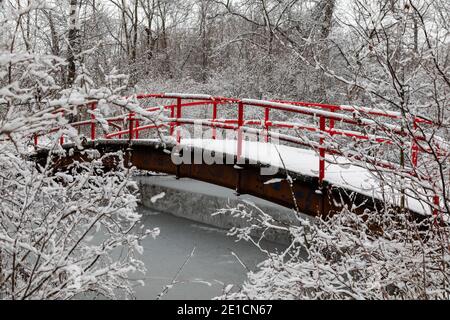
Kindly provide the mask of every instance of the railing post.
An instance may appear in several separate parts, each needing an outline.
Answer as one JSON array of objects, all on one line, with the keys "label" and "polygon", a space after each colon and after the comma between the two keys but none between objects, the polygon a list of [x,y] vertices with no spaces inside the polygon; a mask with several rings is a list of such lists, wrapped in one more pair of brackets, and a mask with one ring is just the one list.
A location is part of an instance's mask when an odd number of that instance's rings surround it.
[{"label": "railing post", "polygon": [[132,140],[133,138],[133,114],[131,113],[130,112],[128,116],[129,124],[129,132],[128,136],[129,140]]},{"label": "railing post", "polygon": [[418,155],[419,149],[417,143],[415,139],[415,134],[417,127],[417,121],[416,117],[414,117],[413,124],[413,133],[411,145],[411,161],[414,168],[417,166],[418,160]]},{"label": "railing post", "polygon": [[[213,103],[213,111],[212,118],[213,124],[216,120],[217,116],[217,102],[214,98]],[[216,128],[214,124],[212,131],[212,139],[215,140],[216,138]]]},{"label": "railing post", "polygon": [[96,104],[95,102],[91,104],[91,136],[91,140],[95,140],[96,136],[96,129],[95,116],[94,112],[96,108]]},{"label": "railing post", "polygon": [[[64,137],[62,132],[61,135],[59,139],[60,146],[61,145],[65,144],[64,143]],[[64,117],[64,111],[61,111],[62,117]]]},{"label": "railing post", "polygon": [[433,198],[433,202],[434,206],[433,211],[433,215],[435,223],[437,223],[437,218],[439,213],[439,209],[438,209],[440,204],[440,200],[438,195],[434,195]]},{"label": "railing post", "polygon": [[265,136],[265,141],[266,143],[269,142],[269,119],[270,109],[269,107],[265,107],[265,117],[264,124],[266,133]]},{"label": "railing post", "polygon": [[[169,132],[171,137],[173,135],[174,129],[174,123],[172,120],[170,123],[170,130]],[[170,116],[173,119],[175,116],[175,110],[173,105],[170,106],[171,111]]]},{"label": "railing post", "polygon": [[139,126],[139,121],[137,118],[135,121],[135,136],[134,134],[135,139],[139,139],[139,131],[137,129]]},{"label": "railing post", "polygon": [[320,185],[322,183],[325,176],[325,151],[324,144],[325,124],[325,120],[326,120],[324,116],[320,116],[319,124],[320,126],[320,134],[319,145],[320,143],[319,152],[319,181]]},{"label": "railing post", "polygon": [[242,155],[242,140],[243,136],[242,127],[244,123],[244,105],[242,101],[239,101],[238,104],[238,128],[237,147],[237,159],[240,160]]},{"label": "railing post", "polygon": [[181,103],[182,101],[180,97],[177,98],[177,102],[176,119],[177,119],[176,126],[177,131],[176,135],[177,143],[180,143],[181,139],[181,135],[180,132],[178,119],[181,118],[182,112],[181,113],[182,109]]},{"label": "railing post", "polygon": [[[333,118],[332,120],[331,118],[327,121],[329,121],[329,128],[328,128],[330,132],[330,135],[333,135],[334,126],[335,122]],[[334,112],[335,112],[335,108],[334,107],[329,111]]]}]

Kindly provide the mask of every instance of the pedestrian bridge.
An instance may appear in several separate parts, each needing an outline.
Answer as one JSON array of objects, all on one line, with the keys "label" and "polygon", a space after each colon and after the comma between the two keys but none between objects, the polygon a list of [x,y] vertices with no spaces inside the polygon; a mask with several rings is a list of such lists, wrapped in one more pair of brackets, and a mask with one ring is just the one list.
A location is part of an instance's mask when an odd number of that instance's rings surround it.
[{"label": "pedestrian bridge", "polygon": [[[61,146],[70,152],[56,160],[57,167],[64,168],[75,160],[90,161],[85,149],[97,149],[101,154],[122,151],[127,163],[140,169],[196,179],[234,189],[241,194],[250,194],[292,208],[312,216],[333,214],[348,206],[359,212],[369,209],[381,208],[383,203],[419,214],[436,214],[439,209],[439,197],[431,192],[417,196],[401,186],[397,188],[385,181],[386,177],[394,179],[400,177],[406,187],[410,179],[420,179],[416,169],[425,161],[429,150],[423,141],[429,143],[423,129],[434,124],[423,117],[413,117],[405,130],[404,119],[398,112],[354,106],[285,101],[271,101],[227,98],[204,95],[167,93],[163,94],[143,94],[125,98],[124,104],[108,105],[110,116],[97,112],[106,105],[93,102],[77,113],[87,118],[34,135],[34,144],[43,161],[52,140],[50,136],[57,137]],[[113,156],[104,161],[105,166],[113,167],[117,158]],[[76,135],[65,130],[69,126],[78,130]],[[385,179],[378,179],[381,173]],[[397,141],[402,141],[401,149]],[[62,109],[56,112],[68,112]]]}]

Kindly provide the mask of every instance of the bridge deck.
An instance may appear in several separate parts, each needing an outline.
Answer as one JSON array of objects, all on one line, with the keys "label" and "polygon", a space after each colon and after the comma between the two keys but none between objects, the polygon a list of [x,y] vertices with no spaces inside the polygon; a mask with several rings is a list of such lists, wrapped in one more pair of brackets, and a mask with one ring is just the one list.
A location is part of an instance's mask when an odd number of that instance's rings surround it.
[{"label": "bridge deck", "polygon": [[[243,141],[242,150],[243,157],[249,160],[281,168],[308,176],[317,177],[319,173],[319,156],[316,151],[287,146],[261,142],[251,141]],[[393,193],[392,189],[380,186],[380,181],[367,169],[353,165],[346,159],[342,157],[327,155],[326,170],[326,175],[324,180],[335,186],[340,186],[370,197],[381,200],[384,199],[395,205],[400,205],[400,196],[399,192]],[[236,155],[237,149],[236,145],[238,141],[232,140],[188,139],[183,139],[180,143],[181,145],[201,148],[205,150],[223,153],[223,154]],[[415,212],[425,214],[431,214],[431,208],[426,204],[411,196],[405,196],[406,207]]]},{"label": "bridge deck", "polygon": [[[315,177],[319,177],[319,155],[317,151],[283,145],[264,142],[252,141],[242,141],[242,157],[253,163],[259,163],[283,169],[306,176]],[[378,178],[368,169],[354,165],[347,159],[343,157],[331,155],[326,155],[326,173],[324,180],[334,186],[343,188],[366,196],[374,199],[383,200],[396,206],[400,206],[400,201],[401,197],[400,192],[386,186],[382,187]],[[237,140],[187,139],[183,139],[178,143],[182,146],[199,148],[206,151],[219,153],[233,157],[237,155]],[[405,204],[406,208],[416,213],[428,215],[432,214],[432,208],[424,201],[420,201],[415,197],[406,195],[405,200]],[[160,140],[152,139],[141,139],[137,140],[132,140],[132,144],[144,144],[149,143],[153,144]],[[106,143],[115,143],[119,141],[128,142],[128,139],[96,139],[95,141]],[[38,145],[45,148],[51,141],[43,138]],[[223,159],[223,157],[218,157],[218,159]],[[278,180],[273,180],[274,184]]]},{"label": "bridge deck", "polygon": [[[334,200],[341,200],[342,193],[332,188],[322,189],[323,193],[315,192],[324,182],[355,194],[347,197],[347,205],[357,206],[352,201],[360,195],[362,203],[355,209],[362,212],[366,208],[379,207],[381,201],[400,207],[402,196],[406,191],[405,204],[407,210],[422,214],[439,215],[446,193],[433,178],[437,168],[422,174],[423,164],[431,158],[446,159],[449,152],[447,144],[438,135],[426,133],[439,129],[440,125],[417,115],[407,119],[399,112],[364,107],[278,100],[273,101],[217,97],[200,94],[166,93],[151,93],[125,97],[110,105],[110,116],[104,117],[101,110],[97,110],[97,101],[77,105],[77,110],[84,119],[70,123],[71,133],[59,126],[33,134],[33,146],[42,145],[50,134],[62,145],[69,141],[75,129],[90,143],[117,144],[110,149],[121,148],[125,144],[149,144],[147,132],[152,131],[162,135],[168,133],[175,141],[182,137],[185,128],[194,126],[194,135],[197,129],[210,128],[214,137],[218,133],[235,133],[238,141],[243,141],[247,135],[262,137],[267,141],[279,140],[289,145],[274,145],[253,141],[239,143],[234,140],[182,140],[182,144],[219,152],[286,169],[303,177],[295,181],[301,190],[294,201],[298,204],[310,204],[309,200],[298,195],[314,193],[317,201],[310,208],[311,214],[323,214],[336,212]],[[154,149],[147,145],[133,153],[139,165],[149,170],[153,167],[163,172],[189,176],[194,175],[202,181],[214,182],[218,174],[222,174],[222,186],[230,187],[234,184],[237,190],[262,194],[276,202],[288,206],[293,202],[291,187],[285,183],[269,186],[273,189],[283,186],[284,190],[277,195],[264,188],[266,179],[258,173],[258,166],[250,166],[241,171],[230,163],[223,166],[212,166],[217,174],[209,170],[208,163],[178,166],[158,153],[150,164],[146,163]],[[352,141],[361,141],[378,152],[374,158]],[[390,158],[395,154],[402,155],[402,167]],[[383,179],[378,179],[372,174],[378,170],[383,171]],[[68,111],[59,107],[52,114],[64,114]],[[394,180],[390,188],[384,187],[391,175]],[[244,180],[247,185],[241,186],[241,179],[246,173],[250,174]],[[302,148],[289,147],[296,144]],[[334,194],[330,199],[328,190]],[[370,166],[370,171],[359,166],[365,167]],[[299,132],[292,136],[292,130]],[[344,155],[342,148],[348,150]],[[189,111],[196,109],[201,112]]]}]

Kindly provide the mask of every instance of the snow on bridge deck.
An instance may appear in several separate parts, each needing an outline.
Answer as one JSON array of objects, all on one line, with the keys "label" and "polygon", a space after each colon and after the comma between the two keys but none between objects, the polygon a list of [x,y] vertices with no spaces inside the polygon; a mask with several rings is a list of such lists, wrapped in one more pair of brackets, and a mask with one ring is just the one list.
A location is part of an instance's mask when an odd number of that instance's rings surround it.
[{"label": "snow on bridge deck", "polygon": [[[285,168],[289,171],[312,177],[318,177],[319,169],[319,155],[316,151],[282,145],[277,145],[270,143],[251,141],[243,141],[242,146],[242,156],[251,161],[258,162],[280,168]],[[400,192],[393,192],[391,188],[381,186],[380,181],[370,170],[351,164],[349,160],[343,157],[327,155],[326,172],[324,180],[335,186],[340,187],[380,200],[384,199],[395,205],[400,206]],[[199,148],[206,150],[235,156],[237,152],[237,140],[185,139],[184,139],[179,143],[183,146],[189,146]],[[406,208],[418,213],[427,214],[431,214],[431,208],[424,202],[410,196],[405,196]]]},{"label": "snow on bridge deck", "polygon": [[[400,206],[401,195],[399,191],[393,191],[391,187],[386,186],[382,187],[379,179],[368,169],[352,164],[347,158],[340,156],[326,155],[325,175],[324,180],[334,186],[343,188],[376,199],[386,201],[396,206]],[[251,141],[242,141],[242,157],[253,163],[259,163],[283,169],[306,176],[319,177],[319,155],[317,151],[265,142]],[[178,143],[184,147],[194,147],[206,151],[225,154],[234,157],[237,153],[237,140],[203,139],[183,139]],[[415,197],[405,195],[405,202],[406,208],[417,213],[431,215],[432,210],[425,200],[421,201]],[[140,139],[132,140],[131,144],[159,143],[160,139]],[[104,143],[116,143],[120,141],[129,144],[129,139],[95,139]],[[41,139],[38,146],[46,148],[51,145],[49,139]]]}]

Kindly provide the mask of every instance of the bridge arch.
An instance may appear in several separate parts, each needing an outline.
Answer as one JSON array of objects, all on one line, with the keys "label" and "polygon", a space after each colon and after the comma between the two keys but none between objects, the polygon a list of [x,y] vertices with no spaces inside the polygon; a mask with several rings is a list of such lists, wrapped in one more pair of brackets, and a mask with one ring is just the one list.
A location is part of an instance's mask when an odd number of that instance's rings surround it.
[{"label": "bridge arch", "polygon": [[[115,153],[120,151],[124,156],[125,163],[145,171],[169,174],[181,178],[185,177],[213,184],[235,190],[239,194],[249,194],[291,209],[296,209],[300,212],[312,216],[325,216],[339,212],[343,205],[356,208],[356,212],[363,213],[365,209],[383,208],[381,201],[372,197],[338,186],[333,185],[325,181],[321,183],[318,178],[280,168],[275,175],[260,175],[260,168],[266,164],[258,163],[252,163],[247,158],[237,164],[237,156],[234,164],[217,164],[195,163],[176,165],[170,159],[171,155],[169,151],[177,145],[168,143],[164,145],[158,141],[135,141],[99,139],[95,141],[88,141],[83,144],[83,149],[79,149],[73,144],[66,144],[62,147],[67,151],[67,156],[55,156],[54,165],[57,170],[63,170],[75,161],[89,161],[93,159],[85,150],[96,150],[101,154]],[[103,163],[106,169],[113,169],[118,161],[117,157],[112,156],[105,159]],[[42,149],[38,151],[36,160],[42,164],[47,160],[48,150]],[[192,155],[196,152],[204,152],[201,148],[191,147]],[[287,176],[292,177],[292,182],[288,182]],[[267,183],[274,179],[278,180],[273,183]]]},{"label": "bridge arch", "polygon": [[[394,122],[403,121],[401,113],[363,107],[277,100],[270,101],[216,97],[205,95],[165,93],[166,94],[143,94],[124,98],[124,103],[153,99],[165,101],[174,100],[174,104],[165,104],[159,107],[146,107],[145,112],[161,112],[169,114],[149,124],[139,112],[120,113],[109,118],[97,119],[94,111],[98,105],[94,102],[86,106],[90,111],[90,119],[71,123],[73,127],[90,129],[83,147],[97,149],[100,153],[122,150],[131,164],[142,170],[157,171],[212,183],[256,196],[289,207],[297,207],[300,211],[313,216],[331,214],[340,210],[340,205],[348,205],[360,211],[377,208],[381,203],[379,199],[340,184],[335,184],[327,178],[327,156],[342,156],[358,159],[361,155],[344,153],[331,142],[336,137],[383,145],[394,145],[393,138],[386,133],[411,139],[407,166],[384,159],[362,156],[371,166],[393,170],[400,170],[404,173],[414,175],[414,168],[418,165],[419,154],[428,152],[421,142],[428,140],[425,135],[418,133],[409,134]],[[316,159],[318,166],[317,175],[313,176],[280,166],[276,177],[280,178],[281,182],[266,184],[268,178],[257,173],[264,163],[237,165],[240,161],[250,162],[242,152],[244,143],[244,133],[252,133],[264,138],[266,144],[274,139],[309,148],[318,153]],[[214,140],[216,130],[229,130],[237,133],[235,155],[236,161],[232,164],[187,164],[175,165],[170,158],[170,151],[183,139],[178,129],[183,126],[197,124],[211,128]],[[160,142],[147,139],[141,134],[166,127],[175,142],[166,144],[169,153],[162,147]],[[205,106],[212,107],[211,118],[183,118],[183,110]],[[272,112],[279,112],[313,118],[308,124],[290,120],[285,121],[271,120]],[[89,160],[84,158],[81,151],[75,150],[73,154],[58,162],[61,167],[75,159]],[[244,111],[249,107],[262,109],[264,113],[263,118],[249,118]],[[56,128],[34,135],[34,144],[39,150],[41,137],[50,134],[59,132],[61,128]],[[414,117],[411,121],[413,127],[434,125],[431,121],[421,117]],[[314,135],[312,139],[303,135],[297,136],[287,133],[274,132],[273,128],[285,130],[296,130]],[[235,109],[236,118],[219,117],[219,108]],[[60,141],[64,149],[73,148],[72,143],[66,143],[68,139],[61,134]],[[102,133],[101,121],[107,122],[112,130]],[[287,175],[295,178],[291,184],[285,179]],[[386,123],[374,120],[376,118],[389,119]],[[436,204],[436,195],[429,195],[434,199]],[[56,110],[62,113],[66,110]]]}]

